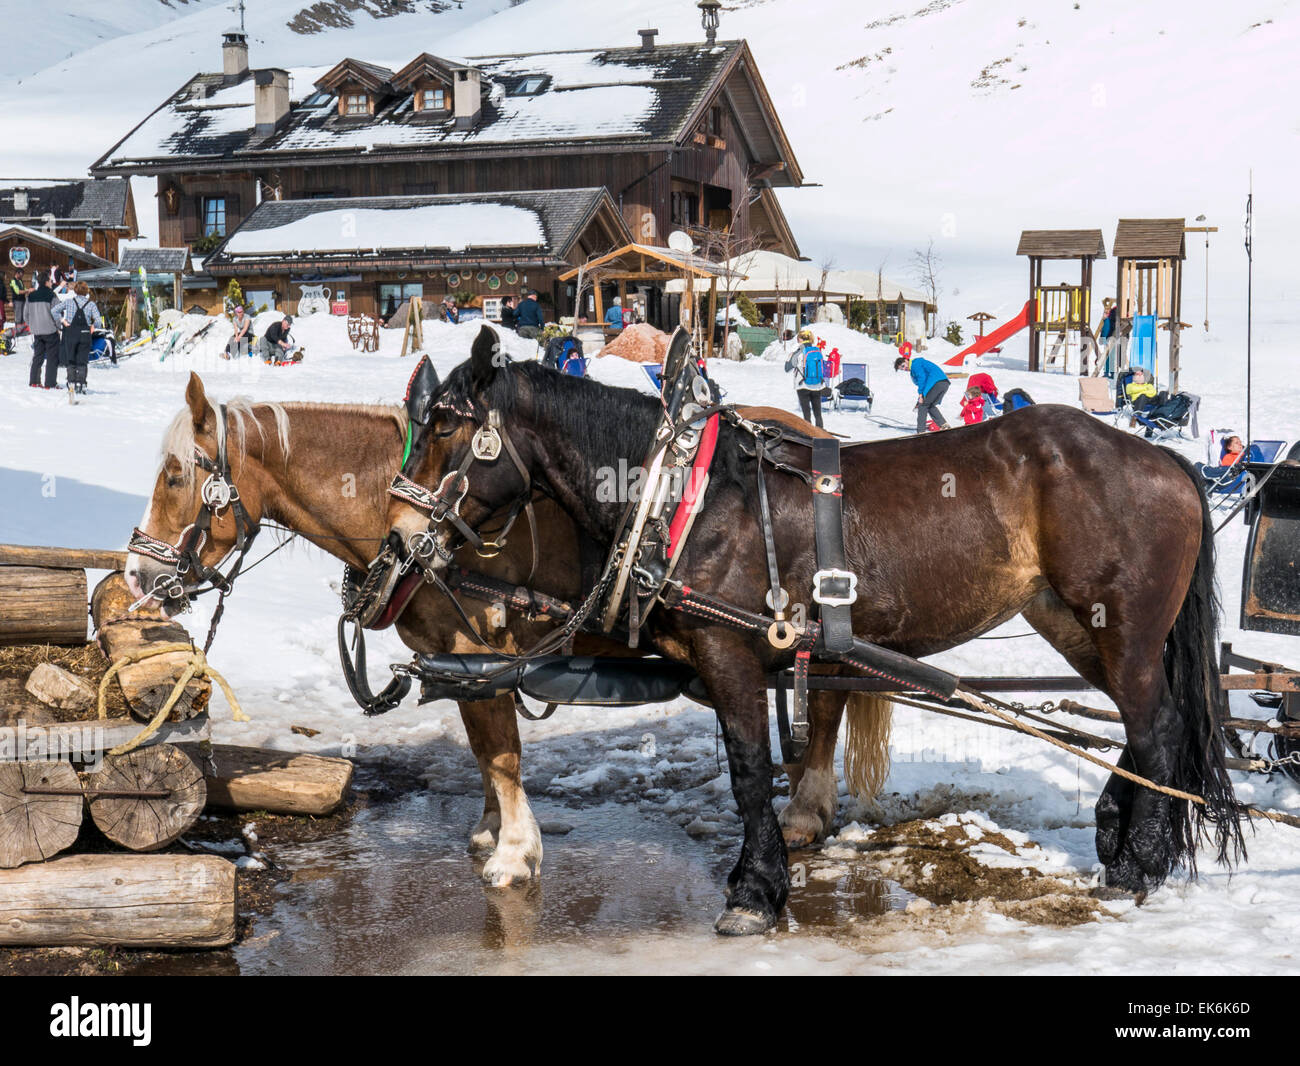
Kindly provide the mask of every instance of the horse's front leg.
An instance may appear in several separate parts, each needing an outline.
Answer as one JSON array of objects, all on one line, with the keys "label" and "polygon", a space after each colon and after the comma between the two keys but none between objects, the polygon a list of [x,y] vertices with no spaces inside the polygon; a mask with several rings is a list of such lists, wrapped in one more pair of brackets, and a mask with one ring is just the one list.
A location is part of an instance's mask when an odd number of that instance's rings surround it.
[{"label": "horse's front leg", "polygon": [[473,853],[489,853],[496,848],[501,822],[500,807],[495,788],[492,783],[489,761],[485,754],[486,746],[481,737],[482,730],[479,724],[481,708],[491,704],[460,702],[458,706],[471,748],[480,769],[484,793],[483,814],[471,832],[469,839],[469,850]]},{"label": "horse's front leg", "polygon": [[495,849],[483,867],[482,878],[490,885],[501,887],[528,880],[539,875],[542,856],[541,834],[521,782],[520,769],[521,747],[512,695],[507,694],[488,701],[459,704],[471,745],[488,788],[495,796],[495,808],[485,796],[485,812],[471,839],[471,845],[496,830]]},{"label": "horse's front leg", "polygon": [[768,724],[768,708],[765,675],[759,660],[747,645],[712,634],[698,637],[696,659],[723,731],[733,792],[744,827],[744,839],[739,861],[728,878],[729,890],[726,908],[715,922],[715,931],[723,935],[748,935],[764,932],[774,925],[790,890],[786,846],[772,806],[772,765]]}]

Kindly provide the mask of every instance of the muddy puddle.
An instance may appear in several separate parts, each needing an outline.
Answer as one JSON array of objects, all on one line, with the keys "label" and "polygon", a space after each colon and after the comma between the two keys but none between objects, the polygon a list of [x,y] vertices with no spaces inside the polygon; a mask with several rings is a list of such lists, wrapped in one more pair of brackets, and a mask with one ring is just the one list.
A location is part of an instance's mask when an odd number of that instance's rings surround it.
[{"label": "muddy puddle", "polygon": [[[256,915],[249,935],[227,953],[155,956],[122,966],[127,973],[315,974],[636,972],[678,972],[694,968],[689,959],[722,965],[735,949],[721,951],[710,926],[720,908],[726,875],[735,858],[738,839],[695,840],[661,815],[618,804],[573,808],[543,800],[534,809],[545,830],[543,879],[527,888],[485,889],[477,879],[481,863],[466,853],[464,842],[480,811],[478,798],[420,793],[357,814],[339,831],[317,841],[267,849],[287,876],[272,889],[272,905]],[[815,851],[792,855],[796,884],[775,941],[803,941],[903,907],[915,897],[866,867],[843,869],[821,861]],[[772,960],[783,970],[791,963],[789,950]]]}]

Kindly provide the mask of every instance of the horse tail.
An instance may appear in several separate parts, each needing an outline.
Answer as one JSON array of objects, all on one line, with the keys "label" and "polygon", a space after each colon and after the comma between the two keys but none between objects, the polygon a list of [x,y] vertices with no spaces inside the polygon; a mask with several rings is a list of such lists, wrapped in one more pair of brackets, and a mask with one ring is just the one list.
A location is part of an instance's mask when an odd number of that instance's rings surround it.
[{"label": "horse tail", "polygon": [[1215,582],[1215,553],[1214,530],[1210,509],[1198,475],[1188,459],[1169,451],[1195,487],[1201,504],[1201,541],[1192,580],[1164,647],[1163,665],[1174,704],[1185,728],[1183,741],[1176,757],[1170,786],[1204,797],[1205,804],[1180,803],[1175,806],[1174,829],[1178,850],[1186,856],[1192,875],[1196,873],[1195,850],[1199,840],[1212,838],[1219,863],[1226,865],[1246,857],[1241,827],[1242,812],[1227,771],[1220,715],[1217,629],[1219,605]]},{"label": "horse tail", "polygon": [[890,771],[890,740],[893,704],[887,695],[855,691],[849,693],[846,703],[846,732],[843,754],[843,765],[845,780],[850,792],[859,798],[865,800],[874,798],[882,788]]}]

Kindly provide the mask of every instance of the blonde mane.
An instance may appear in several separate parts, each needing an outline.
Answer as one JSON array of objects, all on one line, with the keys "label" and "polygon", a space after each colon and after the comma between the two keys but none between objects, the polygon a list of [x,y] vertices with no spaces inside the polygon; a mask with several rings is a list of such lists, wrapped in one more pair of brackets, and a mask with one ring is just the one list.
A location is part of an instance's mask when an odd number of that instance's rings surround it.
[{"label": "blonde mane", "polygon": [[[399,435],[405,436],[408,418],[404,405],[360,404],[297,402],[288,403],[254,402],[245,397],[234,397],[226,403],[227,422],[217,424],[218,438],[226,437],[227,454],[237,453],[241,462],[245,458],[250,422],[263,444],[267,442],[266,433],[258,417],[259,409],[270,413],[274,419],[276,440],[287,462],[291,452],[291,415],[297,411],[345,412],[392,418]],[[198,469],[193,461],[196,445],[192,413],[188,407],[184,407],[175,416],[164,434],[161,451],[162,464],[173,458],[180,465],[181,475],[187,485],[194,483]]]}]

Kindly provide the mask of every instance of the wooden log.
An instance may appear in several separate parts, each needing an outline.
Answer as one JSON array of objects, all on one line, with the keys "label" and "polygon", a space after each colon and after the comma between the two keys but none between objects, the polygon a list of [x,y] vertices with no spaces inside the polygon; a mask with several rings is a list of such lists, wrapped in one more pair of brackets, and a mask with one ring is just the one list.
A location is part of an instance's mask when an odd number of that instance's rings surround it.
[{"label": "wooden log", "polygon": [[87,637],[86,602],[86,576],[83,570],[19,566],[0,566],[0,645],[37,644],[85,644]]},{"label": "wooden log", "polygon": [[0,763],[0,869],[12,869],[25,863],[45,861],[72,844],[78,835],[83,815],[83,801],[77,776],[68,762],[21,761]]},{"label": "wooden log", "polygon": [[123,946],[135,948],[220,948],[233,943],[236,931],[236,880],[234,864],[215,856],[98,854],[71,856],[0,873],[0,946]]},{"label": "wooden log", "polygon": [[353,764],[346,759],[224,745],[213,745],[213,758],[217,771],[216,775],[206,774],[208,802],[211,807],[241,811],[264,810],[270,813],[319,816],[331,814],[343,803],[353,775]]},{"label": "wooden log", "polygon": [[165,744],[140,748],[123,755],[105,755],[99,770],[85,775],[84,780],[91,817],[107,838],[134,851],[147,852],[158,850],[173,842],[193,825],[205,806],[207,791],[203,776],[193,761],[177,747]]},{"label": "wooden log", "polygon": [[49,706],[62,710],[86,711],[97,703],[97,690],[86,680],[57,665],[47,662],[38,664],[30,673],[25,683],[26,691]]},{"label": "wooden log", "polygon": [[[126,610],[134,600],[121,573],[113,573],[104,578],[91,595],[91,615],[98,633],[98,641],[108,659],[113,662],[125,655],[161,643],[190,643],[190,635],[181,625],[166,618],[155,604],[144,605],[133,612]],[[188,663],[187,653],[176,652],[150,658],[123,667],[117,674],[117,681],[133,711],[143,718],[150,719],[169,697],[176,682]],[[190,681],[170,717],[176,721],[192,717],[206,708],[212,687],[207,681]]]},{"label": "wooden log", "polygon": [[75,549],[55,547],[0,544],[0,565],[12,565],[92,569],[125,570],[127,552],[115,550]]}]

